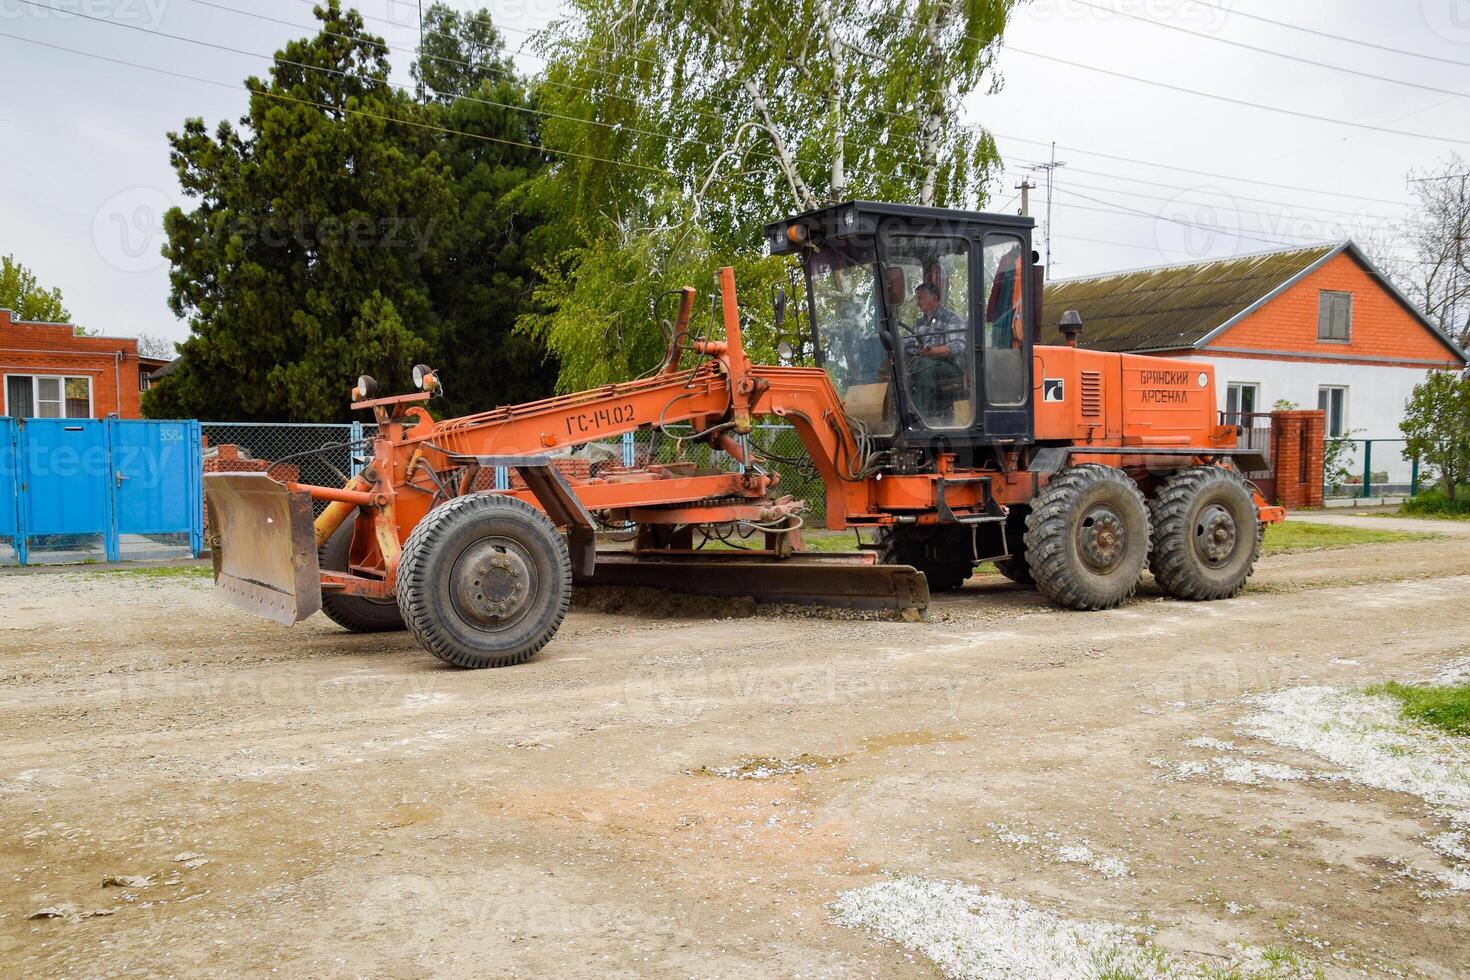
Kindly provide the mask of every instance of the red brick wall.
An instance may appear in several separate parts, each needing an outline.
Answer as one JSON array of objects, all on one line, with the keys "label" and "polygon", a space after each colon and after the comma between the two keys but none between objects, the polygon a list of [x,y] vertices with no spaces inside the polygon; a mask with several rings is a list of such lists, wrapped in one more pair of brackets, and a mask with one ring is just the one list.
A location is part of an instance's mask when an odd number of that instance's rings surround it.
[{"label": "red brick wall", "polygon": [[1287,510],[1323,506],[1325,413],[1319,410],[1273,411],[1271,440],[1277,502]]},{"label": "red brick wall", "polygon": [[[274,464],[269,461],[241,458],[238,445],[222,444],[217,447],[214,454],[206,457],[203,462],[203,473],[258,472],[267,472],[274,479],[284,482],[299,482],[299,468],[292,463]],[[208,532],[208,507],[204,513],[204,530]],[[209,448],[207,437],[204,441],[206,452]]]},{"label": "red brick wall", "polygon": [[[1342,253],[1207,344],[1201,351],[1207,353],[1213,348],[1260,349],[1273,359],[1291,360],[1279,352],[1297,352],[1330,357],[1377,358],[1431,362],[1456,367],[1463,363],[1349,254]],[[1352,293],[1350,342],[1318,341],[1319,293],[1324,290]]]},{"label": "red brick wall", "polygon": [[94,417],[101,418],[115,412],[123,418],[140,418],[139,361],[136,338],[76,337],[70,325],[42,324],[14,320],[11,311],[0,309],[0,374],[29,374],[86,377],[91,380],[92,412]]}]

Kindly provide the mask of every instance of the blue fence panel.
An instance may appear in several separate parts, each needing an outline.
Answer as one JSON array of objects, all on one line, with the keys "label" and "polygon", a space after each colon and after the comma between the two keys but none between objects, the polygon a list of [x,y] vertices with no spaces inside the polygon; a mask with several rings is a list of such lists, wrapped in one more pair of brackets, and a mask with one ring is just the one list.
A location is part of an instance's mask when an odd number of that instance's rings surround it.
[{"label": "blue fence panel", "polygon": [[19,484],[17,460],[17,428],[12,419],[0,416],[0,564],[15,564],[23,561],[23,545],[19,533]]},{"label": "blue fence panel", "polygon": [[108,423],[113,475],[114,560],[179,557],[197,554],[202,545],[202,465],[199,423],[195,421],[153,421],[110,419]]},{"label": "blue fence panel", "polygon": [[153,421],[109,419],[0,419],[0,563],[74,562],[194,556],[202,549],[202,468],[200,430],[197,421]]},{"label": "blue fence panel", "polygon": [[19,460],[21,475],[21,522],[26,538],[26,561],[74,562],[109,559],[110,519],[111,513],[108,489],[110,470],[105,422],[95,419],[23,419],[19,421]]}]

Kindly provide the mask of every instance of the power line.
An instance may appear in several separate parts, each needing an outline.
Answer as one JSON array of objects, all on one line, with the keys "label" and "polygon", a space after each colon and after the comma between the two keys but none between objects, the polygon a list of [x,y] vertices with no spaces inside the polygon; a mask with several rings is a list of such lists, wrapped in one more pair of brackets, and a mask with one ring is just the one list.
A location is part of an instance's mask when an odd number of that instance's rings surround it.
[{"label": "power line", "polygon": [[[1183,193],[1190,193],[1213,197],[1223,197],[1233,205],[1243,202],[1269,205],[1295,212],[1306,212],[1317,215],[1326,215],[1391,224],[1399,220],[1389,216],[1302,205],[1291,202],[1257,198],[1234,194],[1226,190],[1194,187],[1149,180],[1125,175],[1079,168],[1069,164],[1068,170],[1074,173],[1100,177],[1107,179],[1141,183],[1179,192],[1173,195],[1152,194],[1120,187],[1101,187],[1081,183],[1071,182],[1074,186],[1126,194],[1132,196],[1166,201],[1175,200]],[[1020,164],[1032,164],[1040,162],[1021,157],[1010,157],[1010,162]]]},{"label": "power line", "polygon": [[1470,66],[1462,61],[1388,46],[1272,19],[1201,0],[1184,0],[1198,6],[1207,8],[1228,16],[1234,16],[1265,23],[1282,28],[1386,52],[1448,64],[1463,68]]},{"label": "power line", "polygon": [[[1112,160],[1223,180],[1228,180],[1287,190],[1325,195],[1330,195],[1378,203],[1383,203],[1411,208],[1411,203],[1382,198],[1335,192],[1232,175],[1165,164],[1062,144],[1058,144],[1058,148],[1071,152]],[[996,132],[991,134],[998,138],[1047,147],[1050,143]],[[1158,183],[1138,178],[1126,177],[1126,179],[1149,183]],[[1096,175],[1109,176],[1092,172]]]},{"label": "power line", "polygon": [[1470,145],[1470,139],[1448,137],[1371,125],[1232,97],[1138,76],[1007,45],[1006,50],[1054,63],[1172,91],[1250,108],[1273,112],[1311,120],[1429,141]]},{"label": "power line", "polygon": [[[1336,193],[1319,189],[1218,173],[1149,161],[1072,146],[1058,144],[1062,150],[1185,173],[1300,192],[1327,195],[1405,207],[1411,206],[1408,202],[1348,193]],[[986,130],[981,124],[956,123],[956,129],[990,132],[994,136],[1040,146],[1048,146],[1049,142],[1030,139]],[[590,95],[632,101],[636,100],[611,92],[595,92],[585,88],[543,79],[544,84]],[[397,27],[404,26],[388,18],[373,16],[357,12],[365,19]],[[496,30],[516,32],[533,38],[538,32],[496,24]],[[715,114],[692,108],[685,111],[710,119],[722,118]],[[642,81],[602,69],[595,69],[614,78],[632,81]],[[657,60],[633,54],[626,54],[631,59],[659,65]],[[882,114],[907,120],[908,116],[884,110]],[[454,35],[430,29],[427,34],[449,37]],[[590,49],[591,54],[609,54],[614,53],[604,49]],[[550,59],[540,55],[526,55],[547,64]],[[407,5],[408,0],[387,0],[390,4]],[[193,0],[212,6],[219,6],[207,0]],[[264,17],[250,12],[235,10],[245,15]],[[297,0],[312,6],[317,0]],[[312,29],[305,25],[291,25],[303,30]],[[443,59],[455,63],[465,64],[455,59]],[[1110,176],[1103,173],[1093,171],[1096,176]],[[235,9],[223,6],[219,9]],[[400,49],[385,45],[395,50]]]},{"label": "power line", "polygon": [[[533,144],[443,127],[423,122],[386,115],[283,94],[263,89],[249,89],[250,94],[259,95],[281,101],[312,106],[349,115],[356,115],[411,126],[415,128],[558,155],[595,161],[616,166],[667,174],[678,177],[677,173],[666,168],[609,159],[572,151],[539,146]],[[0,36],[25,43],[180,79],[194,81],[239,92],[239,83],[221,81],[128,61],[0,31]]]},{"label": "power line", "polygon": [[1462,98],[1470,97],[1470,92],[1449,89],[1318,61],[1228,38],[1196,31],[1186,27],[1084,0],[1070,0],[1075,4],[1153,26],[1236,47],[1304,64],[1340,72],[1355,76]]},{"label": "power line", "polygon": [[1177,225],[1216,232],[1279,247],[1305,247],[1318,242],[1312,241],[1290,241],[1278,238],[1270,238],[1222,225],[1171,217],[1121,205],[1064,188],[1058,188],[1059,193],[1066,194],[1102,205],[1111,205],[1103,207],[1093,207],[1073,203],[1066,206],[1084,210],[1161,221]]},{"label": "power line", "polygon": [[[72,16],[168,39],[292,66],[307,71],[313,71],[349,79],[371,82],[374,78],[345,70],[295,61],[287,58],[242,49],[202,39],[148,28],[138,25],[95,16],[77,11]],[[684,145],[699,145],[710,151],[718,146],[708,141],[655,132],[620,123],[612,123],[485,99],[462,93],[446,93],[467,101],[563,121],[583,123],[612,130],[633,133]],[[411,86],[384,78],[381,84],[413,94]],[[42,9],[54,10],[59,9],[33,0],[16,0],[21,3]],[[752,150],[755,155],[774,160],[776,155]],[[644,168],[675,174],[670,168]],[[368,41],[346,35],[336,35],[352,40]],[[585,159],[602,159],[583,154]]]},{"label": "power line", "polygon": [[[555,118],[573,122],[579,122],[611,129],[618,129],[650,136],[658,139],[685,144],[699,145],[711,150],[715,146],[707,141],[677,137],[667,134],[644,130],[619,124],[612,124],[593,119],[576,116],[569,116],[536,109],[483,99],[461,93],[444,93],[452,95],[468,100],[511,110],[531,113],[550,118]],[[227,51],[248,56],[278,61],[308,70],[320,71],[345,77],[363,77],[335,69],[327,68],[322,66],[308,65],[282,58],[274,58],[273,56],[230,47],[195,38],[171,34],[159,31],[151,31],[134,25],[93,17],[81,13],[77,15],[88,19],[97,20],[113,25],[155,34],[172,39]],[[1258,181],[1253,181],[1249,178],[1241,178],[1228,175],[1212,174],[1201,171],[1190,171],[1185,168],[1178,168],[1146,161],[1135,160],[1091,151],[1077,149],[1081,152],[1104,157],[1110,157],[1167,169],[1177,169],[1183,172],[1194,172],[1223,179],[1238,180],[1257,183],[1270,184],[1270,182]],[[194,1],[209,6],[249,16],[254,16],[303,30],[309,30],[308,25],[302,25],[267,17],[209,2],[209,0],[196,0]],[[1150,183],[1166,187],[1177,186],[1155,181],[1151,181],[1098,171],[1089,171],[1078,168],[1078,173],[1089,173],[1109,179],[1118,179]],[[341,34],[322,28],[323,32],[331,35],[392,48],[387,42],[374,39]],[[549,152],[603,162],[615,162],[589,154],[579,154],[568,151],[558,151],[548,147],[541,147]],[[651,167],[644,165],[635,165],[642,169],[657,172],[663,172],[677,176],[674,171],[667,168]],[[21,0],[21,2],[44,9],[54,9],[33,0]],[[752,150],[753,154],[769,159],[775,159],[775,155]],[[1262,199],[1253,199],[1262,203],[1266,203],[1289,207],[1285,202],[1275,202]],[[406,90],[408,87],[389,81],[384,83]],[[1011,136],[1002,137],[1027,142],[1039,142]],[[459,64],[470,65],[471,63],[454,59],[445,59]],[[493,66],[484,66],[495,70],[504,71]],[[903,164],[913,170],[914,164]],[[1290,185],[1276,185],[1270,185],[1290,188]],[[798,161],[810,165],[810,161],[803,161],[798,159]],[[1367,200],[1385,200],[1385,199],[1363,198]],[[1119,189],[1119,193],[1131,193],[1127,191]],[[1188,188],[1177,188],[1183,190],[1191,190]],[[443,33],[431,31],[429,33]],[[22,40],[27,40],[22,38],[16,38]],[[1346,212],[1335,212],[1341,214]]]},{"label": "power line", "polygon": [[[610,123],[594,119],[486,100],[463,92],[435,89],[437,93],[473,102],[569,122],[579,122],[612,130],[636,134],[686,145],[699,145],[708,150],[721,150],[721,146],[706,140],[657,132],[621,123]],[[303,25],[205,0],[193,0],[194,3],[307,31],[315,30],[325,35],[360,43],[471,68],[479,68],[514,78],[515,72],[496,66],[415,51],[374,38],[331,31],[322,26]],[[198,44],[249,56],[272,60],[309,70],[316,70],[352,77],[361,77],[335,69],[309,65],[272,55],[232,48],[203,40],[77,13],[76,16],[185,42]],[[598,97],[614,98],[640,106],[639,100],[611,92],[600,92],[543,79],[540,83]],[[727,117],[695,109],[686,109],[691,114],[724,123]],[[751,149],[749,154],[772,161],[780,161],[780,156],[774,153]],[[913,174],[922,173],[922,166],[905,161],[895,161]],[[812,161],[792,155],[794,163],[816,166]],[[410,86],[385,80],[386,84],[407,92]],[[429,29],[425,34],[453,38],[449,33]],[[34,6],[47,7],[34,0],[17,0]]]}]

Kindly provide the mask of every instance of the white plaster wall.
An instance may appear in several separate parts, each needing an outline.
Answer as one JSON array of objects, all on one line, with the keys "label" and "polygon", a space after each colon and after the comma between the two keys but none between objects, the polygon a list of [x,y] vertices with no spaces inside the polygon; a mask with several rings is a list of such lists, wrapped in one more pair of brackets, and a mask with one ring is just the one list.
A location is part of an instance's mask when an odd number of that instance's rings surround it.
[{"label": "white plaster wall", "polygon": [[[1253,383],[1259,385],[1257,411],[1270,411],[1277,400],[1286,399],[1305,409],[1318,408],[1318,386],[1331,385],[1347,387],[1346,427],[1354,439],[1403,440],[1399,424],[1413,387],[1424,380],[1428,370],[1420,367],[1399,367],[1311,361],[1283,361],[1249,358],[1191,355],[1187,359],[1214,365],[1219,408],[1224,411],[1228,384]],[[1402,443],[1374,444],[1371,462],[1374,473],[1388,472],[1391,482],[1407,482],[1411,465],[1401,457]],[[1362,471],[1361,448],[1356,446],[1350,469]]]}]

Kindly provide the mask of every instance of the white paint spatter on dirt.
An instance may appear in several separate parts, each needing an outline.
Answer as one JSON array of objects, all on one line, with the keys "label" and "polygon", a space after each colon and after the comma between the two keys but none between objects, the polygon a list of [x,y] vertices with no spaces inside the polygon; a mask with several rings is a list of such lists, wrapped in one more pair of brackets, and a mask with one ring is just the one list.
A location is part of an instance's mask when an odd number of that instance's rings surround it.
[{"label": "white paint spatter on dirt", "polygon": [[1137,980],[1177,980],[1209,975],[1284,979],[1318,975],[1315,967],[1308,959],[1282,949],[1265,950],[1233,946],[1227,961],[1183,965],[1152,944],[1141,931],[1113,924],[1075,920],[958,882],[933,880],[910,876],[843,892],[834,906],[834,920],[842,926],[866,929],[930,959],[944,975],[959,980],[1049,980],[1058,976],[1078,979],[1128,976]]}]

